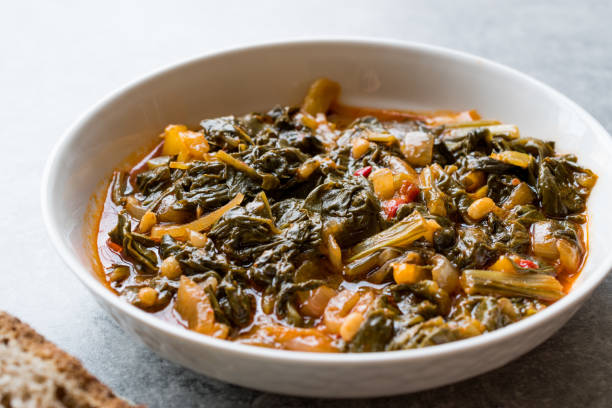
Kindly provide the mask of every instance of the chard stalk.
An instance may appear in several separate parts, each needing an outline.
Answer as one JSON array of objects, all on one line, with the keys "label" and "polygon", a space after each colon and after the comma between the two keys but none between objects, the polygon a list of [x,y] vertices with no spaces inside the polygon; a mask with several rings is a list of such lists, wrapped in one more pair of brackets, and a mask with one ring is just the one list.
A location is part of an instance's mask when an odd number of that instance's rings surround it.
[{"label": "chard stalk", "polygon": [[554,277],[549,275],[538,273],[520,274],[512,272],[507,272],[488,270],[464,270],[461,279],[461,284],[465,292],[469,295],[478,294],[489,295],[512,296],[517,296],[541,299],[545,301],[555,301],[564,296],[563,288],[560,282]]},{"label": "chard stalk", "polygon": [[351,255],[347,261],[352,262],[376,251],[384,247],[406,247],[418,239],[424,237],[428,230],[427,224],[424,218],[415,210],[410,216],[402,220],[391,227],[373,236],[366,239],[353,247],[349,252]]}]

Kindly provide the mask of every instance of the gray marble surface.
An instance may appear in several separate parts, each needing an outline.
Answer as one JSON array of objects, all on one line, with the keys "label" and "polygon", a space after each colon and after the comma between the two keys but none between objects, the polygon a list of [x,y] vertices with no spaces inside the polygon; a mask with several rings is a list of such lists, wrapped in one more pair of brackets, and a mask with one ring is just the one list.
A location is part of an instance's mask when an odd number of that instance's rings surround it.
[{"label": "gray marble surface", "polygon": [[572,320],[547,342],[509,365],[482,376],[439,389],[392,398],[344,401],[312,400],[271,395],[228,385],[196,374],[161,359],[127,336],[100,308],[54,252],[41,222],[39,198],[42,167],[53,144],[77,116],[110,91],[152,70],[215,49],[261,41],[324,35],[357,35],[419,41],[459,49],[499,61],[531,75],[560,90],[592,113],[607,129],[612,131],[612,1],[534,1],[492,2],[472,0],[454,1],[316,1],[296,3],[285,1],[242,2],[227,0],[217,2],[185,1],[166,2],[109,0],[97,3],[73,1],[0,2],[0,131],[3,155],[0,164],[0,183],[3,193],[0,202],[0,307],[27,321],[47,337],[82,360],[88,369],[126,398],[155,407],[367,407],[473,407],[503,407],[612,406],[612,276],[608,277]]}]

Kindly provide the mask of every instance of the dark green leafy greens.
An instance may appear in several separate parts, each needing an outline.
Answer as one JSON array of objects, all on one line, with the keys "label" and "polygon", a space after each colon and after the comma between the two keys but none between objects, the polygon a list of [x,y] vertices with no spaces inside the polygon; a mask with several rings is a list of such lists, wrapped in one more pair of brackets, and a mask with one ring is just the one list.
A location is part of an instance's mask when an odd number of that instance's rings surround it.
[{"label": "dark green leafy greens", "polygon": [[109,234],[111,240],[120,245],[123,249],[141,268],[145,272],[156,272],[158,268],[158,260],[155,252],[147,248],[146,246],[155,244],[147,237],[131,231],[131,222],[128,215],[124,212],[118,213],[118,222],[114,229]]},{"label": "dark green leafy greens", "polygon": [[[570,254],[583,256],[585,249],[581,228],[587,199],[597,177],[589,170],[578,166],[573,156],[556,156],[553,143],[520,136],[511,126],[485,124],[437,126],[414,120],[384,122],[371,116],[357,118],[345,128],[336,129],[330,124],[313,126],[314,117],[304,117],[298,108],[278,107],[268,112],[202,120],[200,131],[211,151],[181,164],[177,155],[157,156],[148,161],[148,167],[131,175],[115,172],[108,197],[117,211],[117,225],[109,233],[110,240],[121,248],[120,259],[110,267],[117,274],[112,286],[128,301],[150,311],[163,309],[172,301],[180,287],[179,277],[162,272],[168,259],[175,261],[180,274],[203,287],[217,323],[228,326],[230,339],[256,332],[262,321],[305,331],[314,328],[332,337],[336,348],[349,352],[372,352],[423,347],[467,338],[508,325],[539,311],[562,294],[557,276],[565,270]],[[371,296],[373,300],[360,310],[359,325],[350,336],[324,329],[327,298],[320,293],[342,293],[350,281],[366,281],[379,287],[354,289],[359,302]],[[154,239],[141,229],[146,214],[155,214],[155,225],[187,224],[225,206],[239,194],[245,195],[242,204],[229,209],[204,230]],[[429,157],[408,157],[403,140],[412,131],[428,136]],[[392,170],[394,195],[383,198],[369,174],[382,169]],[[477,218],[469,211],[481,199],[490,199],[496,208]],[[533,229],[547,222],[545,242],[534,243]],[[141,297],[142,289],[155,289],[155,302],[148,303]],[[325,300],[322,307],[307,304],[316,294]],[[417,191],[408,200],[402,195],[409,184]],[[399,277],[400,265],[408,265],[406,282]],[[354,145],[370,140],[358,155]],[[423,164],[414,171],[406,162]],[[388,209],[394,199],[399,202],[391,213]]]},{"label": "dark green leafy greens", "polygon": [[590,192],[588,185],[584,185],[586,180],[593,177],[593,173],[576,165],[569,157],[549,157],[544,159],[540,165],[538,173],[537,190],[542,207],[545,214],[552,217],[562,217],[582,212],[586,209],[586,200]]}]

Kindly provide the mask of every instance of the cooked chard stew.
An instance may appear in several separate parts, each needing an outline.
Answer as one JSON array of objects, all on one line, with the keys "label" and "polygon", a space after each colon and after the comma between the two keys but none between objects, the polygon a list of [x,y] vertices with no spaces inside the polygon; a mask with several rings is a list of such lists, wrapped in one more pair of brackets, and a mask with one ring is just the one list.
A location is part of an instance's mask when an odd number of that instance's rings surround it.
[{"label": "cooked chard stew", "polygon": [[268,112],[204,119],[195,131],[181,125],[169,125],[163,133],[161,143],[129,171],[115,171],[101,214],[97,239],[99,260],[109,287],[130,304],[199,333],[246,344],[291,350],[326,352],[370,352],[418,348],[477,336],[531,316],[565,295],[579,271],[588,250],[585,238],[586,202],[598,176],[577,164],[575,155],[556,153],[554,143],[520,135],[518,127],[480,118],[476,111],[426,113],[351,107],[338,102],[340,86],[331,80],[320,79],[313,83],[300,107],[276,107]]}]

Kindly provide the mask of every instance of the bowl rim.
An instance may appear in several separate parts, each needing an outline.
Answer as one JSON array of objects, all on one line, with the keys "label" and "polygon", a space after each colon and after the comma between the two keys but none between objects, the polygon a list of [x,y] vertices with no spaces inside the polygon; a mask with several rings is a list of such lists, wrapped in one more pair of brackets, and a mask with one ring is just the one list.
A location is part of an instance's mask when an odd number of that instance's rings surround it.
[{"label": "bowl rim", "polygon": [[387,352],[345,353],[326,353],[283,350],[247,345],[203,335],[172,324],[129,304],[110,291],[94,275],[90,269],[83,266],[61,236],[59,226],[54,216],[53,191],[49,188],[58,171],[60,162],[70,145],[78,138],[83,126],[125,94],[176,70],[204,63],[208,59],[236,55],[244,52],[298,46],[347,46],[384,47],[401,52],[408,51],[440,56],[517,78],[565,105],[590,127],[600,143],[608,144],[608,149],[612,150],[612,138],[599,122],[572,100],[545,84],[513,68],[472,54],[439,46],[416,42],[390,39],[353,37],[319,37],[263,42],[216,50],[164,66],[129,82],[108,94],[82,114],[63,134],[53,148],[44,168],[41,186],[41,200],[43,220],[52,243],[62,259],[85,286],[99,297],[132,319],[174,338],[203,347],[209,347],[220,352],[234,353],[245,358],[264,359],[309,365],[357,365],[365,363],[401,362],[427,359],[471,351],[476,348],[503,342],[508,338],[518,336],[567,313],[573,313],[590,294],[603,280],[612,268],[612,252],[596,266],[591,266],[594,270],[588,278],[561,299],[542,311],[528,318],[499,329],[470,338],[425,348]]}]

